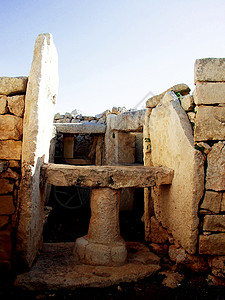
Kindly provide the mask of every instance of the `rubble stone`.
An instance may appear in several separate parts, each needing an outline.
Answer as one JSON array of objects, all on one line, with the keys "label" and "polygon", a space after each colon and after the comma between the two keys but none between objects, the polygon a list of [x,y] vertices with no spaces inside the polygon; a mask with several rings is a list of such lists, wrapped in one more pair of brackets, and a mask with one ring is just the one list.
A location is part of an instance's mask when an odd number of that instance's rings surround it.
[{"label": "rubble stone", "polygon": [[0,114],[4,114],[8,112],[7,103],[7,97],[5,96],[0,95]]},{"label": "rubble stone", "polygon": [[198,235],[198,206],[204,190],[204,158],[201,152],[195,149],[192,133],[192,128],[185,112],[181,107],[178,99],[173,92],[169,92],[163,98],[160,105],[153,109],[150,118],[150,133],[152,161],[155,166],[164,165],[174,170],[174,177],[171,186],[161,186],[158,190],[154,188],[152,196],[154,200],[154,205],[155,215],[165,229],[166,228],[171,233],[176,241],[189,253],[194,254],[196,250],[197,239]]},{"label": "rubble stone", "polygon": [[204,106],[200,106],[196,108],[197,113],[195,121],[194,136],[195,141],[220,140],[225,140],[225,130],[224,126],[225,120],[225,107]]},{"label": "rubble stone", "polygon": [[225,215],[207,215],[204,217],[203,230],[203,231],[224,232],[225,232]]},{"label": "rubble stone", "polygon": [[18,140],[22,138],[23,130],[23,122],[22,118],[10,115],[0,115],[0,140]]},{"label": "rubble stone", "polygon": [[0,232],[0,246],[1,244],[0,251],[0,260],[10,260],[11,258],[12,245],[11,236],[11,232],[10,228],[6,228],[8,229],[2,230]]},{"label": "rubble stone", "polygon": [[16,160],[20,160],[21,156],[22,148],[22,142],[20,141],[9,140],[5,140],[1,141],[0,139],[0,159]]},{"label": "rubble stone", "polygon": [[208,165],[206,177],[206,189],[209,190],[220,191],[225,190],[225,147],[224,143],[220,142],[215,144],[212,148],[211,152],[208,154],[207,159]]},{"label": "rubble stone", "polygon": [[199,238],[199,252],[200,254],[217,255],[225,255],[225,233],[217,233],[219,234],[204,235],[200,235]]},{"label": "rubble stone", "polygon": [[0,195],[0,213],[3,215],[9,215],[14,213],[15,209],[13,202],[13,196],[9,195]]},{"label": "rubble stone", "polygon": [[212,271],[213,275],[216,275],[214,276],[225,278],[225,256],[209,256],[208,261],[210,267]]},{"label": "rubble stone", "polygon": [[195,84],[199,81],[218,82],[220,82],[225,81],[225,59],[223,58],[206,58],[202,59],[197,59],[195,63]]},{"label": "rubble stone", "polygon": [[192,111],[194,107],[194,100],[192,95],[186,95],[180,98],[182,108],[187,112],[190,111]]},{"label": "rubble stone", "polygon": [[14,184],[10,183],[8,179],[0,179],[0,194],[7,194],[12,192],[14,187]]},{"label": "rubble stone", "polygon": [[194,94],[194,100],[196,105],[207,105],[224,104],[225,102],[225,83],[223,82],[212,83],[208,82],[198,82],[195,89]]},{"label": "rubble stone", "polygon": [[19,95],[10,97],[7,98],[9,111],[13,114],[19,117],[22,117],[24,113],[25,97],[24,95]]},{"label": "rubble stone", "polygon": [[200,212],[204,214],[213,214],[217,213],[217,215],[220,211],[221,202],[222,198],[222,193],[215,192],[211,191],[206,191],[205,194],[203,201],[200,208]]},{"label": "rubble stone", "polygon": [[22,94],[26,92],[27,83],[28,79],[27,77],[0,77],[0,94],[3,95],[11,95]]},{"label": "rubble stone", "polygon": [[160,95],[154,96],[147,100],[146,105],[147,108],[153,108],[157,106],[160,102],[161,100],[167,92],[173,91],[175,93],[179,93],[183,96],[189,94],[190,90],[190,88],[185,84],[178,84],[168,89]]}]

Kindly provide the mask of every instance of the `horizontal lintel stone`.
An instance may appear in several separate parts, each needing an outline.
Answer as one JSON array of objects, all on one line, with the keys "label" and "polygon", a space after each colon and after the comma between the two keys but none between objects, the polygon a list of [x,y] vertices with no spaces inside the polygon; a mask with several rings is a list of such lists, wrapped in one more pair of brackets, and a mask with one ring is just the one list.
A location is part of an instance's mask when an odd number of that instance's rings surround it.
[{"label": "horizontal lintel stone", "polygon": [[133,166],[75,166],[69,165],[53,164],[49,163],[42,166],[42,175],[44,180],[48,183],[52,184],[56,186],[75,186],[104,187],[109,187],[113,189],[117,189],[129,187],[149,187],[162,184],[171,184],[173,177],[173,170],[166,167],[155,167]]},{"label": "horizontal lintel stone", "polygon": [[57,132],[61,133],[76,134],[100,134],[105,133],[106,127],[106,125],[87,122],[88,123],[54,123],[54,124],[56,127]]}]

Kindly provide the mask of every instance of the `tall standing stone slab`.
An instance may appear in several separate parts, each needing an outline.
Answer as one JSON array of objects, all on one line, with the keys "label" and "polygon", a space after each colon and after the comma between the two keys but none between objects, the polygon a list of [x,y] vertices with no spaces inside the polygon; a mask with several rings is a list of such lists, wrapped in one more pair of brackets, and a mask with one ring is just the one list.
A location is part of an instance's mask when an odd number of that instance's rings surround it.
[{"label": "tall standing stone slab", "polygon": [[198,208],[199,202],[203,194],[204,186],[204,160],[202,154],[194,148],[194,142],[192,133],[192,129],[187,116],[181,107],[178,99],[174,93],[170,92],[164,96],[161,102],[152,112],[150,116],[150,129],[151,149],[152,161],[154,166],[164,165],[174,170],[174,178],[171,185],[165,185],[161,187],[153,193],[155,214],[157,218],[161,223],[173,236],[182,246],[186,251],[192,254],[196,253],[196,248],[198,233],[198,226],[199,222],[198,215]]},{"label": "tall standing stone slab", "polygon": [[22,164],[22,178],[19,197],[20,205],[19,220],[17,236],[17,249],[18,257],[24,266],[30,266],[34,260],[41,245],[42,241],[43,217],[43,210],[45,189],[41,192],[39,187],[40,173],[40,168],[44,162],[48,162],[49,158],[49,154],[50,142],[52,135],[54,113],[54,109],[58,87],[58,65],[57,52],[53,42],[53,37],[49,34],[40,34],[35,42],[34,53],[27,89],[25,103],[25,109],[23,133]]}]

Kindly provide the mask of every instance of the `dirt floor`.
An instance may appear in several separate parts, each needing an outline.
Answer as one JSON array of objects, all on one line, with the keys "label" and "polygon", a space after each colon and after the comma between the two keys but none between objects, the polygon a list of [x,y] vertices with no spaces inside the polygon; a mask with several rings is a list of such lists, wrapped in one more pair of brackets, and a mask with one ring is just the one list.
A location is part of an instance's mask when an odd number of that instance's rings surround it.
[{"label": "dirt floor", "polygon": [[[0,300],[17,299],[68,299],[130,299],[197,299],[225,299],[225,287],[221,287],[209,286],[206,280],[206,274],[194,274],[183,270],[184,280],[174,289],[166,287],[162,283],[165,277],[158,272],[152,276],[136,282],[130,283],[123,283],[105,288],[88,288],[78,289],[74,291],[65,290],[51,291],[22,291],[13,287],[14,276],[8,277],[0,278]],[[88,202],[81,208],[77,210],[65,209],[54,203],[52,206],[51,199],[50,204],[53,208],[44,227],[44,231],[43,238],[45,243],[68,242],[73,242],[79,237],[87,234],[88,227],[90,216],[90,211]],[[140,221],[143,212],[143,208],[139,206],[132,212],[126,212],[120,213],[120,220],[121,236],[127,241],[136,241],[144,243],[144,224]],[[170,265],[164,257],[161,266],[161,271],[170,269]]]}]

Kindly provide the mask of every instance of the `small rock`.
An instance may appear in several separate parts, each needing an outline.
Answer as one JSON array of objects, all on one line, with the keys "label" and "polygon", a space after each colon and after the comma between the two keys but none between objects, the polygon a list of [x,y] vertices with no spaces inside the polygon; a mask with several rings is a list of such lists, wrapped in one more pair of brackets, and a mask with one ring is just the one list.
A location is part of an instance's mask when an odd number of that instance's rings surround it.
[{"label": "small rock", "polygon": [[168,287],[171,288],[175,288],[181,285],[182,280],[184,279],[184,275],[182,275],[176,272],[166,271],[165,272],[161,272],[158,274],[165,275],[166,277],[163,281],[162,283],[163,285]]},{"label": "small rock", "polygon": [[185,111],[192,111],[194,107],[194,100],[192,95],[186,95],[180,98],[181,104],[181,105]]}]

